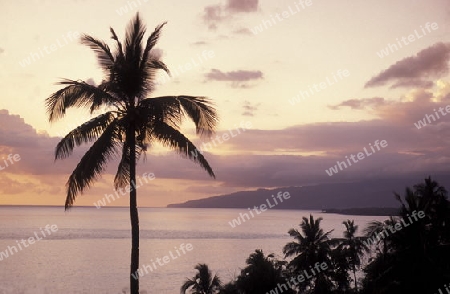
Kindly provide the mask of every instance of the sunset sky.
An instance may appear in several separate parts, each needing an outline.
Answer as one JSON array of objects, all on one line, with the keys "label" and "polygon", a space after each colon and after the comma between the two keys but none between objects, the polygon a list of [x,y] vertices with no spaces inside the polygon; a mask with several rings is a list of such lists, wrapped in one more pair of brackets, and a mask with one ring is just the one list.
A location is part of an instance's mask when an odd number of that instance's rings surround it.
[{"label": "sunset sky", "polygon": [[[450,3],[446,0],[372,0],[356,1],[292,0],[262,1],[255,0],[129,1],[50,0],[20,1],[0,0],[0,204],[64,205],[67,178],[88,146],[79,147],[71,158],[54,162],[53,151],[61,136],[90,118],[86,111],[73,110],[61,121],[49,125],[43,101],[61,87],[56,84],[62,77],[99,84],[103,77],[93,52],[79,42],[80,34],[85,33],[106,41],[113,47],[108,27],[113,27],[121,39],[129,21],[138,11],[147,26],[147,37],[157,25],[167,21],[156,51],[172,72],[172,79],[160,74],[160,84],[152,96],[171,95],[190,95],[207,96],[213,100],[220,116],[217,135],[235,134],[204,152],[218,178],[214,180],[195,164],[158,145],[149,150],[145,160],[138,163],[137,174],[154,173],[156,178],[138,189],[139,206],[159,206],[243,190],[390,177],[411,174],[423,176],[450,171],[450,116],[442,109],[437,119],[419,129],[414,124],[450,104]],[[113,193],[113,177],[118,161],[113,159],[102,177],[76,201],[75,205],[92,205],[106,194]],[[387,146],[331,176],[325,170],[374,144],[376,140],[386,140]],[[200,148],[215,138],[198,138],[191,123],[185,122],[182,130]],[[109,205],[128,205],[127,195]],[[236,135],[236,129],[242,125],[250,126]],[[19,160],[8,159],[8,154],[21,156]]]}]

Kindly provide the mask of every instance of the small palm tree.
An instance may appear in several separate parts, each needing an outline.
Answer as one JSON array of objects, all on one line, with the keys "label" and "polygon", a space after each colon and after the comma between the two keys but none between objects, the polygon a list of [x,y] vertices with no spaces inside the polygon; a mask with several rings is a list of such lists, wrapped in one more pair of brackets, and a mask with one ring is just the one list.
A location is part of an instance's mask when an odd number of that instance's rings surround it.
[{"label": "small palm tree", "polygon": [[181,287],[180,292],[181,294],[185,294],[188,289],[191,288],[191,294],[215,294],[219,292],[221,288],[221,281],[217,275],[212,276],[212,274],[210,270],[206,264],[198,264],[195,268],[197,271],[196,275],[191,279],[187,279]]},{"label": "small palm tree", "polygon": [[143,39],[146,29],[138,14],[128,26],[124,44],[120,42],[114,30],[110,29],[116,48],[113,53],[106,43],[88,35],[83,35],[81,41],[96,53],[100,65],[107,77],[98,87],[82,81],[66,80],[59,83],[64,86],[45,100],[50,122],[54,122],[64,116],[70,107],[88,108],[91,114],[103,108],[108,110],[69,132],[56,146],[55,159],[62,159],[71,155],[75,146],[87,143],[93,143],[84,155],[70,176],[66,185],[67,191],[65,206],[66,211],[74,204],[76,197],[92,184],[105,169],[108,161],[115,156],[120,157],[114,184],[116,189],[130,185],[130,213],[132,240],[130,282],[131,294],[139,294],[139,281],[133,277],[139,266],[139,225],[136,194],[136,164],[140,157],[146,152],[149,145],[157,141],[199,164],[210,176],[215,177],[214,172],[202,154],[188,152],[196,149],[192,142],[180,132],[180,125],[184,116],[188,116],[196,124],[197,134],[209,136],[213,134],[217,120],[217,114],[209,100],[203,97],[181,96],[171,96],[148,98],[155,88],[155,75],[158,70],[169,72],[167,67],[153,52],[164,24],[159,25],[144,43]]},{"label": "small palm tree", "polygon": [[[308,270],[309,266],[313,267],[317,263],[322,263],[331,264],[330,260],[331,246],[332,241],[330,238],[331,231],[325,233],[320,227],[321,218],[315,219],[311,214],[309,219],[304,216],[300,225],[302,232],[300,232],[296,229],[290,229],[288,234],[296,240],[288,243],[284,246],[283,251],[286,257],[295,256],[289,263],[289,267],[293,270],[294,274],[303,272],[301,270]],[[309,281],[309,282],[314,290],[310,293],[322,293],[332,286],[325,272],[320,272],[320,273]]]},{"label": "small palm tree", "polygon": [[348,264],[353,272],[355,288],[355,293],[359,292],[358,291],[357,280],[356,275],[356,271],[361,265],[361,259],[365,253],[370,249],[366,246],[364,242],[367,239],[363,237],[357,237],[356,233],[358,229],[358,226],[354,224],[354,220],[347,220],[342,223],[347,228],[344,232],[344,238],[339,240],[340,243],[337,249],[343,252],[346,257]]}]

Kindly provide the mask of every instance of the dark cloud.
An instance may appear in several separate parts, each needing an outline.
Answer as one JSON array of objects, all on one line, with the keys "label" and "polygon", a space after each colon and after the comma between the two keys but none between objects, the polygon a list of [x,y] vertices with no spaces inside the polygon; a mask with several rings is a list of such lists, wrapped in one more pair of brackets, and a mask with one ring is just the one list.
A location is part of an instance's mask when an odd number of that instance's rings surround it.
[{"label": "dark cloud", "polygon": [[240,70],[227,72],[223,72],[217,69],[213,69],[208,73],[206,74],[206,78],[210,80],[223,81],[247,81],[252,80],[259,79],[263,78],[263,75],[261,71],[254,71]]},{"label": "dark cloud", "polygon": [[448,62],[450,58],[450,44],[437,43],[421,51],[415,56],[408,57],[399,61],[372,78],[365,84],[365,88],[375,87],[385,85],[388,83],[393,83],[392,88],[403,87],[431,86],[432,84],[429,79],[440,77],[448,72]]},{"label": "dark cloud", "polygon": [[221,22],[228,21],[232,19],[234,15],[241,13],[248,13],[257,12],[259,5],[258,0],[227,0],[225,5],[218,4],[206,6],[204,9],[202,19],[208,26],[209,30],[215,30]]},{"label": "dark cloud", "polygon": [[[365,110],[369,113],[383,120],[391,123],[397,125],[412,126],[414,122],[423,119],[426,114],[430,114],[441,107],[445,108],[450,102],[450,83],[441,82],[442,88],[433,92],[426,89],[415,89],[404,95],[399,100],[388,100],[381,97],[357,99],[352,99],[344,101],[337,105],[331,106],[329,108],[337,110],[343,107],[349,107],[355,110]],[[446,122],[444,118],[441,122]]]},{"label": "dark cloud", "polygon": [[231,82],[231,87],[236,87],[247,88],[252,86],[246,82],[263,79],[263,73],[258,70],[253,71],[245,70],[240,70],[227,72],[223,72],[217,69],[212,69],[210,72],[205,74],[205,78],[209,81],[224,81]]},{"label": "dark cloud", "polygon": [[208,25],[208,29],[213,30],[217,29],[217,24],[222,21],[226,18],[228,17],[224,12],[222,7],[219,5],[211,5],[205,7],[204,10],[203,18],[204,22]]},{"label": "dark cloud", "polygon": [[256,12],[258,9],[258,0],[228,0],[227,2],[226,9],[231,11],[234,12]]},{"label": "dark cloud", "polygon": [[427,88],[431,88],[434,84],[434,82],[432,81],[423,80],[419,79],[404,79],[406,80],[399,81],[394,84],[390,87],[391,89],[400,88],[413,88],[418,87]]},{"label": "dark cloud", "polygon": [[[224,187],[234,187],[238,189],[256,187],[272,187],[318,183],[333,181],[354,181],[366,178],[379,178],[411,174],[421,174],[425,176],[431,172],[449,172],[450,152],[447,148],[450,134],[450,123],[430,126],[427,131],[417,130],[412,123],[408,126],[397,125],[381,120],[372,121],[324,123],[296,126],[280,130],[247,130],[209,150],[205,155],[216,173],[217,180],[222,182]],[[180,161],[176,157],[152,158],[152,164],[159,175],[166,177],[180,178],[187,177],[200,180],[205,178],[202,171],[186,160]],[[387,140],[388,146],[331,177],[326,174],[325,170],[335,165],[337,160],[342,161],[348,156],[363,151],[364,147],[369,148],[369,143],[373,144],[375,140]],[[222,150],[233,150],[233,154],[223,156],[211,154]],[[200,142],[196,142],[197,146],[201,146]]]}]

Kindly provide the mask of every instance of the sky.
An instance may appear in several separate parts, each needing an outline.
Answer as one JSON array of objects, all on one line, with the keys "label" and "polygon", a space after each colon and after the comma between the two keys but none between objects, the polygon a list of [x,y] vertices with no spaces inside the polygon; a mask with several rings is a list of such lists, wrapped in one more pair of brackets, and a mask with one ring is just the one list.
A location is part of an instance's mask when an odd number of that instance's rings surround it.
[{"label": "sky", "polygon": [[[155,51],[173,72],[171,77],[161,73],[157,76],[158,87],[151,97],[170,95],[207,96],[214,102],[220,118],[216,134],[211,138],[198,137],[191,122],[185,121],[181,129],[202,151],[217,176],[213,180],[198,165],[157,144],[149,149],[144,159],[138,162],[137,173],[143,179],[138,191],[138,205],[160,207],[169,204],[245,190],[417,175],[419,183],[426,175],[450,172],[450,114],[450,78],[448,65],[450,58],[450,3],[446,0],[367,0],[363,1],[285,0],[269,1],[258,0],[124,1],[54,0],[12,1],[0,0],[0,178],[0,204],[63,205],[66,197],[65,182],[88,146],[80,146],[69,159],[54,161],[54,150],[61,137],[90,118],[88,111],[73,109],[63,120],[49,124],[44,100],[61,87],[56,83],[65,78],[97,84],[104,78],[93,51],[79,41],[81,34],[88,34],[112,44],[109,28],[113,27],[122,40],[128,23],[138,11],[147,26],[147,36],[161,23],[167,22]],[[94,205],[108,194],[114,194],[113,177],[117,167],[117,159],[113,159],[97,182],[76,199],[75,205]],[[107,206],[127,206],[129,198],[121,191]]]}]

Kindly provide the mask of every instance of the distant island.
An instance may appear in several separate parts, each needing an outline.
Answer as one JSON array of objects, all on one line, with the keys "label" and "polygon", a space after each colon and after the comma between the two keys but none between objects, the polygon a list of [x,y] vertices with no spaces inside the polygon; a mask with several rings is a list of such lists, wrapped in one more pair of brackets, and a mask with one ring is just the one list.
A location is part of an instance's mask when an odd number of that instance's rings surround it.
[{"label": "distant island", "polygon": [[[336,213],[350,215],[360,215],[383,216],[398,215],[398,202],[395,198],[393,192],[403,193],[406,186],[412,186],[416,181],[418,176],[413,177],[378,179],[369,179],[356,182],[336,183],[330,183],[296,187],[285,187],[273,189],[266,189],[262,188],[251,191],[239,191],[234,193],[209,197],[201,199],[187,201],[183,203],[170,204],[166,207],[173,208],[227,208],[244,209],[253,208],[269,202],[274,203],[273,199],[279,193],[289,192],[290,198],[269,208],[274,209],[309,210],[317,210],[329,213]],[[435,179],[444,186],[450,186],[450,177],[447,175],[434,175]]]},{"label": "distant island", "polygon": [[370,207],[368,208],[359,208],[337,209],[323,209],[322,212],[325,213],[332,213],[346,215],[352,215],[373,216],[399,216],[400,214],[400,209],[398,208],[384,208]]}]

